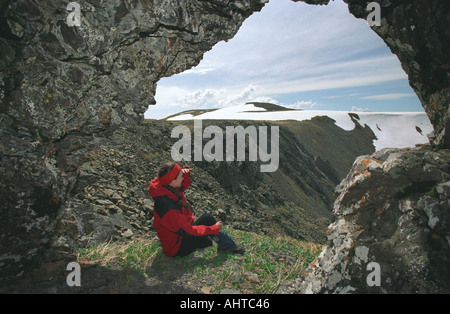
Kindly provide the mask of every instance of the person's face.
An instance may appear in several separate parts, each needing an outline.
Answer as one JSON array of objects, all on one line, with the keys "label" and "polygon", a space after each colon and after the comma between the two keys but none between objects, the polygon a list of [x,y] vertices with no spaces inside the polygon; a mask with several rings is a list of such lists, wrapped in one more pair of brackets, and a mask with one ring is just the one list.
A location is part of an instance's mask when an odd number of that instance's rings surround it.
[{"label": "person's face", "polygon": [[181,170],[178,175],[170,184],[170,186],[175,187],[173,188],[177,188],[181,187],[183,180],[183,176]]}]

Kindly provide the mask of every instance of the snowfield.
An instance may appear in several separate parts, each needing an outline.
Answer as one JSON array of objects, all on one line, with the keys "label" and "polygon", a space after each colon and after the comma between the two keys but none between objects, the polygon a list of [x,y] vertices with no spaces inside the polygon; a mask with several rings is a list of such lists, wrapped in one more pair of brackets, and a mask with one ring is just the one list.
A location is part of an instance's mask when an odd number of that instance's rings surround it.
[{"label": "snowfield", "polygon": [[309,120],[317,116],[327,116],[334,120],[336,125],[347,131],[355,129],[355,124],[348,113],[356,114],[359,118],[358,122],[363,126],[367,124],[372,130],[378,139],[374,141],[374,145],[377,151],[386,147],[395,148],[400,148],[413,147],[417,144],[425,144],[429,142],[427,135],[432,132],[433,128],[425,112],[363,112],[308,110],[294,110],[270,111],[252,104],[246,104],[244,105],[229,107],[197,115],[183,114],[167,119],[169,121],[192,120],[196,119],[207,120],[262,120],[271,121],[294,120],[300,121]]}]

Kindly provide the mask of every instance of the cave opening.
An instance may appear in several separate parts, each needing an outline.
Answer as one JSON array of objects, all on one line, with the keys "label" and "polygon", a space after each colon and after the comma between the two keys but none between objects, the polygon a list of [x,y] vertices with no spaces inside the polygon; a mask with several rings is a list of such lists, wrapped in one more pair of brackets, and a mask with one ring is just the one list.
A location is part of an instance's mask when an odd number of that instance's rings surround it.
[{"label": "cave opening", "polygon": [[[247,18],[235,36],[227,42],[220,42],[203,55],[203,60],[196,66],[183,72],[159,80],[155,95],[156,105],[151,105],[145,114],[146,120],[161,119],[185,111],[198,113],[250,103],[274,104],[288,109],[361,112],[417,112],[424,113],[424,109],[408,82],[408,78],[397,57],[386,44],[369,26],[366,20],[356,18],[349,12],[347,4],[341,0],[329,2],[325,7],[287,0],[276,1],[272,0],[260,11]],[[352,163],[345,170],[339,169],[339,173],[347,173]],[[379,131],[384,127],[375,124]],[[331,169],[326,163],[324,169]]]},{"label": "cave opening", "polygon": [[[259,12],[254,13],[246,19],[235,36],[228,41],[218,43],[209,51],[205,53],[201,62],[196,66],[181,73],[162,78],[158,81],[155,98],[157,105],[151,105],[144,115],[146,120],[161,119],[183,112],[190,114],[208,113],[219,108],[229,108],[246,104],[264,104],[265,108],[272,105],[291,110],[348,111],[352,125],[347,129],[335,123],[346,131],[352,131],[360,122],[363,127],[368,121],[355,113],[374,112],[417,112],[428,120],[419,99],[408,82],[408,78],[397,57],[373,30],[365,19],[358,19],[349,12],[348,5],[342,0],[332,1],[324,6],[286,0],[276,1],[272,0]],[[373,123],[371,127],[376,140],[393,135],[380,123]],[[347,173],[358,154],[370,153],[362,149],[355,152],[351,161],[345,164],[345,169],[337,169],[337,173]],[[397,135],[403,132],[398,128],[403,125],[403,120],[394,116],[388,118],[390,125],[395,125]],[[427,142],[426,133],[432,129],[429,123],[420,127],[421,143]],[[324,158],[324,169],[331,169],[328,163],[334,164],[331,159]],[[406,130],[402,138],[410,136],[412,130]],[[320,148],[312,152],[320,157]],[[352,119],[352,114],[358,116],[358,120]],[[331,204],[331,198],[325,202]],[[206,169],[215,167],[207,165]],[[328,188],[333,191],[334,186]]]},{"label": "cave opening", "polygon": [[233,39],[216,44],[204,57],[198,66],[179,74],[159,80],[156,92],[156,105],[151,105],[145,114],[146,119],[160,119],[179,112],[198,109],[205,110],[241,105],[250,102],[263,102],[275,104],[292,109],[317,110],[332,110],[386,112],[425,112],[417,96],[408,83],[408,78],[401,66],[397,56],[392,53],[385,43],[369,26],[366,20],[355,18],[348,10],[348,5],[341,0],[331,2],[326,6],[310,5],[300,1],[296,3],[290,0],[281,0],[268,2],[263,9],[249,17],[243,24]]}]

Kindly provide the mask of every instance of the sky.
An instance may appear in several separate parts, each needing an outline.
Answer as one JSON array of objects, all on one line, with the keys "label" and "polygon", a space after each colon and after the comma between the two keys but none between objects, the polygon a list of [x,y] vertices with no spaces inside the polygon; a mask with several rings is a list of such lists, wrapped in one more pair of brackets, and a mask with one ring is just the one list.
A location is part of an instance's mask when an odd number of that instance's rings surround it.
[{"label": "sky", "polygon": [[150,106],[144,117],[150,119],[160,119],[174,113],[192,109],[203,109],[222,108],[244,104],[248,102],[268,102],[295,109],[382,112],[424,112],[417,96],[409,85],[407,76],[401,67],[400,62],[383,41],[369,26],[367,21],[353,17],[348,11],[347,5],[341,0],[332,1],[326,6],[308,5],[302,2],[295,2],[288,0],[271,0],[260,12],[256,12],[245,21],[234,38],[226,42],[220,42],[207,52],[198,66],[169,78],[163,78],[158,83],[155,97],[157,104]]}]

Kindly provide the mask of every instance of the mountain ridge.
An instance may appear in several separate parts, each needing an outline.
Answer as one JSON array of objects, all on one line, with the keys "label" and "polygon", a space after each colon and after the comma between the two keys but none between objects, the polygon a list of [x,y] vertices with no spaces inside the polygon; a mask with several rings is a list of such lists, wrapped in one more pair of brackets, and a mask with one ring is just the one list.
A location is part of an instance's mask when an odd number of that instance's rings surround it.
[{"label": "mountain ridge", "polygon": [[196,119],[207,120],[238,120],[261,121],[279,121],[292,120],[303,121],[310,120],[315,117],[326,116],[334,120],[337,126],[346,130],[352,130],[360,126],[369,126],[376,137],[374,144],[377,150],[389,147],[392,148],[400,148],[413,147],[418,144],[425,144],[429,143],[428,135],[432,134],[433,128],[427,115],[423,112],[364,112],[317,110],[294,110],[270,103],[264,103],[250,102],[243,105],[239,105],[225,108],[206,110],[190,110],[171,115],[165,119],[169,121],[176,121]]}]

